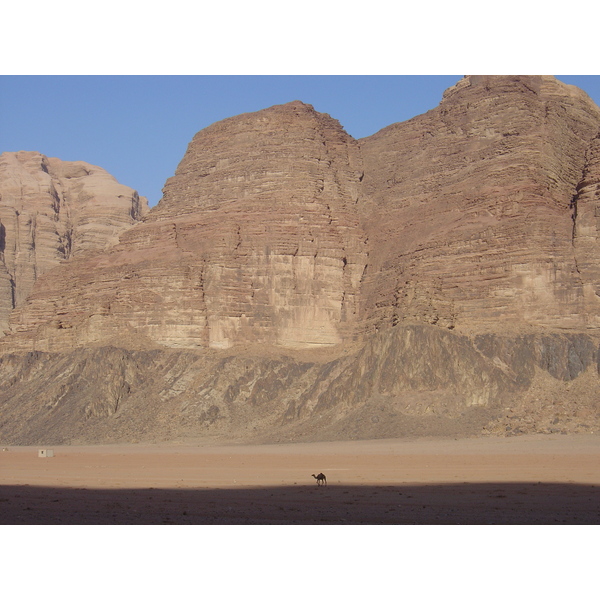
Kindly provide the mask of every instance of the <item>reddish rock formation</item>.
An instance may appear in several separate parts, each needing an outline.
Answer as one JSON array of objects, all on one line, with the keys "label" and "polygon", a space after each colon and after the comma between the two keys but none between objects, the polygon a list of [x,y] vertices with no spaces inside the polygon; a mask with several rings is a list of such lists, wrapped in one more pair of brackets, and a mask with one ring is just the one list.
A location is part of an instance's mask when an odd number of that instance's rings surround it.
[{"label": "reddish rock formation", "polygon": [[7,330],[9,314],[15,306],[21,306],[39,277],[60,263],[87,250],[101,250],[118,241],[118,236],[138,221],[147,210],[147,201],[130,188],[121,185],[103,169],[83,162],[69,162],[47,157],[37,152],[4,152],[0,157],[0,330]]},{"label": "reddish rock formation", "polygon": [[204,437],[273,441],[413,435],[593,431],[600,427],[597,397],[600,331],[600,276],[598,219],[600,215],[600,110],[583,92],[549,77],[466,77],[446,92],[438,108],[357,142],[333,119],[298,101],[235,117],[210,126],[194,137],[174,176],[165,184],[163,200],[139,223],[121,233],[119,244],[71,257],[37,279],[33,289],[11,314],[11,334],[0,341],[0,434],[12,443],[146,440]]},{"label": "reddish rock formation", "polygon": [[112,343],[134,345],[153,343],[175,348],[228,348],[235,344],[256,343],[296,348],[335,345],[352,336],[358,315],[359,286],[367,258],[356,205],[362,171],[357,142],[344,132],[338,122],[299,101],[232,118],[208,127],[194,137],[174,177],[166,183],[163,199],[141,224],[121,236],[121,243],[96,256],[74,259],[40,283],[26,305],[13,314],[13,332],[28,334],[14,339],[37,349],[64,350],[79,345]]},{"label": "reddish rock formation", "polygon": [[360,142],[365,172],[363,193],[366,203],[366,231],[370,241],[369,277],[361,289],[371,327],[414,320],[467,330],[496,329],[504,331],[511,326],[540,325],[563,329],[599,328],[600,324],[600,301],[594,290],[594,266],[599,251],[596,222],[600,110],[582,91],[550,77],[467,77],[446,92],[438,108],[406,122],[393,125]]}]

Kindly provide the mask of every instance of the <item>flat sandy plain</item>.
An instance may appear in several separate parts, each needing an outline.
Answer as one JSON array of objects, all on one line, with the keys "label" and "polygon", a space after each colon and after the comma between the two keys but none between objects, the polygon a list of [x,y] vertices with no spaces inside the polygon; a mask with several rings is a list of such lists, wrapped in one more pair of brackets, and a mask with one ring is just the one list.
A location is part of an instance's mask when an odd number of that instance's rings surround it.
[{"label": "flat sandy plain", "polygon": [[[600,524],[600,435],[538,435],[503,438],[388,440],[248,446],[184,445],[47,446],[55,452],[53,458],[38,458],[38,447],[9,447],[0,453],[0,524],[435,524]],[[318,486],[311,474],[325,473],[328,486]]]}]

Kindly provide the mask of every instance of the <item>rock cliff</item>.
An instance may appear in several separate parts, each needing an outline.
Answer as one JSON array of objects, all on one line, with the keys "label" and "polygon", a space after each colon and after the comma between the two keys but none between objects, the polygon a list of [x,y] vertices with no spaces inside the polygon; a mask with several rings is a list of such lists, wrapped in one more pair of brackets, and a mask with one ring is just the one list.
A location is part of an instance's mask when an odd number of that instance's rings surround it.
[{"label": "rock cliff", "polygon": [[196,134],[173,178],[166,182],[163,199],[139,225],[123,234],[119,244],[95,255],[72,259],[40,283],[25,304],[12,313],[13,347],[60,351],[80,345],[114,343],[130,347],[149,343],[168,347],[224,349],[249,343],[268,344],[294,348],[332,346],[352,337],[358,317],[359,289],[367,259],[357,206],[362,171],[358,145],[335,120],[298,101],[222,121]]},{"label": "rock cliff", "polygon": [[371,328],[413,319],[466,330],[521,328],[533,325],[564,329],[599,329],[600,303],[594,266],[599,248],[596,209],[598,201],[598,143],[600,111],[586,94],[551,77],[467,77],[446,92],[439,107],[409,121],[390,126],[360,142],[365,172],[363,196],[367,201],[368,213],[365,230],[371,242],[368,282],[362,287],[366,318],[372,321]]},{"label": "rock cliff", "polygon": [[10,334],[0,341],[0,437],[11,443],[50,443],[214,438],[234,440],[269,441],[424,435],[459,435],[597,431],[600,426],[599,391],[600,298],[598,221],[600,209],[600,109],[581,91],[549,77],[470,76],[446,91],[438,108],[358,141],[350,137],[336,120],[299,101],[233,117],[206,128],[193,138],[174,176],[166,182],[161,202],[132,227],[145,211],[139,207],[115,238],[98,235],[98,250],[60,255],[10,313]]},{"label": "rock cliff", "polygon": [[0,157],[0,331],[8,330],[8,319],[12,309],[23,304],[39,277],[62,262],[89,250],[101,250],[118,241],[119,235],[139,220],[147,210],[147,201],[133,190],[120,184],[103,169],[83,162],[69,162],[47,157],[37,152],[5,152]]}]

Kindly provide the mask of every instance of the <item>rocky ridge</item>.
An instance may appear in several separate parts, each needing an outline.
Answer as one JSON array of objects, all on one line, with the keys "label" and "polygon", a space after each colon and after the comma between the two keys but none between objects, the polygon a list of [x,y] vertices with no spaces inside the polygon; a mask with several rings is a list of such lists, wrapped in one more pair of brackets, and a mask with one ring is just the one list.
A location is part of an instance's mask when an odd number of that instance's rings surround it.
[{"label": "rocky ridge", "polygon": [[265,443],[428,436],[517,435],[527,433],[593,433],[599,431],[598,390],[598,343],[583,334],[522,335],[518,339],[489,334],[474,339],[430,325],[399,326],[371,336],[368,343],[356,352],[329,359],[303,353],[268,355],[251,352],[197,351],[167,349],[133,350],[105,346],[62,353],[35,352],[0,356],[0,373],[2,377],[0,428],[3,444],[67,444],[189,442],[232,442]]},{"label": "rocky ridge", "polygon": [[263,441],[338,439],[416,435],[470,435],[598,431],[598,384],[600,332],[597,268],[600,173],[600,109],[582,92],[551,77],[466,77],[446,92],[437,109],[358,141],[350,137],[337,121],[300,101],[234,117],[208,127],[194,137],[174,176],[166,182],[161,203],[100,251],[74,255],[37,280],[30,294],[11,313],[9,335],[0,341],[2,379],[0,435],[10,443],[201,439]]}]

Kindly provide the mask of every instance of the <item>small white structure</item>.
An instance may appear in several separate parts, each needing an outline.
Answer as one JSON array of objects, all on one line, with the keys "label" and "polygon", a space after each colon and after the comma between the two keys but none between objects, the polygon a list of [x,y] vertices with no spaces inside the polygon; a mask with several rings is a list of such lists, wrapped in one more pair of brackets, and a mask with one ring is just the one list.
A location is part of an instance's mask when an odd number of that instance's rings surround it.
[{"label": "small white structure", "polygon": [[51,449],[42,449],[38,450],[38,457],[43,458],[50,457],[54,457],[54,451]]}]

